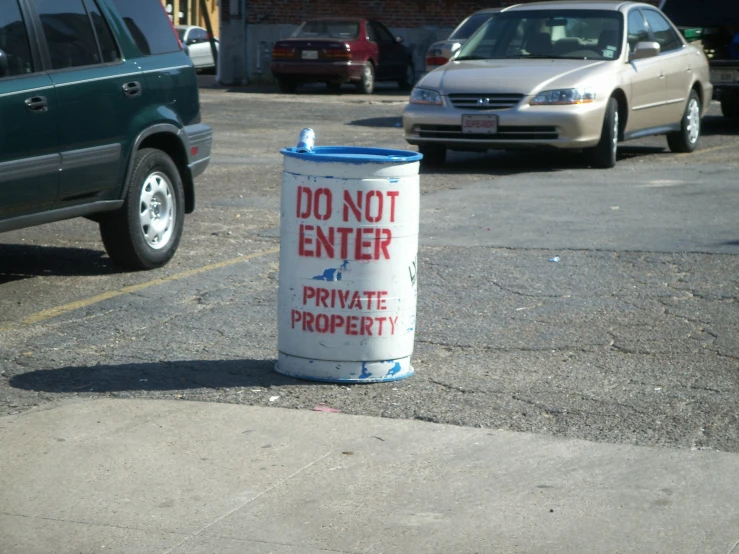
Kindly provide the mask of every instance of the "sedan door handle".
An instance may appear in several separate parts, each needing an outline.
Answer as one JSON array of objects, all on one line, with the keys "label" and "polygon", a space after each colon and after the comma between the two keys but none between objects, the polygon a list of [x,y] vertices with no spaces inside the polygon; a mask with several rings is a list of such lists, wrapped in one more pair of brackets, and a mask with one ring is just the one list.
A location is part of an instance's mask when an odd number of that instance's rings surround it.
[{"label": "sedan door handle", "polygon": [[136,81],[126,83],[122,86],[123,90],[125,96],[130,97],[136,97],[140,96],[142,92],[142,88],[140,83]]},{"label": "sedan door handle", "polygon": [[35,96],[26,99],[25,102],[26,110],[32,113],[43,113],[48,111],[48,102],[46,97],[42,96]]}]

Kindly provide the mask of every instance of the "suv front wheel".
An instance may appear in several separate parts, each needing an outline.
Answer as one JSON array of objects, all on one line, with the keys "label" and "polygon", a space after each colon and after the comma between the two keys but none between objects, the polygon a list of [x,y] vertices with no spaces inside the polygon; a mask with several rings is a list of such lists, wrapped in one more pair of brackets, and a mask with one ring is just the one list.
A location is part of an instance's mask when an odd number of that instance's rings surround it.
[{"label": "suv front wheel", "polygon": [[183,229],[184,213],[184,195],[182,181],[177,167],[169,156],[163,151],[147,148],[136,152],[133,170],[127,185],[127,191],[123,207],[100,221],[101,236],[107,253],[116,264],[131,270],[153,269],[165,265],[173,256],[179,244]]}]

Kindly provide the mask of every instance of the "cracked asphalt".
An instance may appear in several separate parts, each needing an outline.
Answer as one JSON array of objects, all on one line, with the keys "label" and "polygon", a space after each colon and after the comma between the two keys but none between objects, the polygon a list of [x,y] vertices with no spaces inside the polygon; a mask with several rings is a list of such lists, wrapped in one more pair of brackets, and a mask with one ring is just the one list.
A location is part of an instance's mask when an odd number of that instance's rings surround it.
[{"label": "cracked asphalt", "polygon": [[574,437],[594,441],[739,452],[739,343],[737,309],[739,290],[739,230],[736,223],[739,129],[720,117],[715,105],[706,119],[701,152],[673,156],[659,137],[623,144],[616,169],[601,172],[583,167],[576,154],[452,153],[445,168],[421,173],[418,322],[413,377],[399,382],[348,386],[301,381],[275,374],[281,147],[292,145],[303,126],[315,128],[319,144],[407,148],[398,125],[406,98],[388,86],[369,98],[348,92],[334,96],[317,87],[299,95],[281,95],[270,89],[202,89],[203,116],[214,128],[213,163],[198,183],[196,212],[187,218],[179,254],[165,269],[144,273],[122,273],[108,262],[92,221],[75,220],[0,235],[0,415],[18,413],[65,397],[138,397],[266,405],[308,410],[324,405],[349,413]]}]

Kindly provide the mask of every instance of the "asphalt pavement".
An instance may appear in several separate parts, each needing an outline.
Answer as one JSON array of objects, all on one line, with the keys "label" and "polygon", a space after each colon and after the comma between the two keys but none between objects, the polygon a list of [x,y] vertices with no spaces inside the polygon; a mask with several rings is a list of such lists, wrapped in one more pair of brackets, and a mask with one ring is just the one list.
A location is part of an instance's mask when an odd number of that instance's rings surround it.
[{"label": "asphalt pavement", "polygon": [[691,155],[670,155],[660,137],[623,144],[614,170],[586,170],[576,155],[452,154],[445,168],[421,171],[418,324],[413,359],[416,375],[401,382],[354,386],[299,381],[275,373],[282,147],[293,144],[301,128],[314,127],[320,144],[407,148],[398,125],[406,98],[389,88],[369,97],[314,89],[295,96],[248,88],[202,90],[203,117],[214,126],[213,163],[198,181],[196,212],[187,217],[179,252],[167,267],[152,272],[122,273],[105,257],[94,222],[78,219],[0,235],[0,523],[0,552],[399,552],[737,552],[739,521],[735,482],[739,437],[738,242],[735,216],[738,131],[710,109],[700,150]]}]

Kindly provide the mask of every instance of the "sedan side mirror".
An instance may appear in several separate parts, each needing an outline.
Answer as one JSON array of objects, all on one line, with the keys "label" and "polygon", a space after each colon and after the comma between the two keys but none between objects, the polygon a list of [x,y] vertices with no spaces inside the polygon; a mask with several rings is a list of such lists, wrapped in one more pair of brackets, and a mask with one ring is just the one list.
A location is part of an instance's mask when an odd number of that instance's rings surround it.
[{"label": "sedan side mirror", "polygon": [[630,61],[654,57],[660,54],[661,49],[659,43],[655,42],[648,42],[638,42],[635,46],[629,57]]},{"label": "sedan side mirror", "polygon": [[395,39],[396,43],[401,44],[405,41],[404,40],[403,37],[399,36],[396,36]]},{"label": "sedan side mirror", "polygon": [[0,48],[0,77],[6,76],[9,72],[9,64],[7,54]]}]

